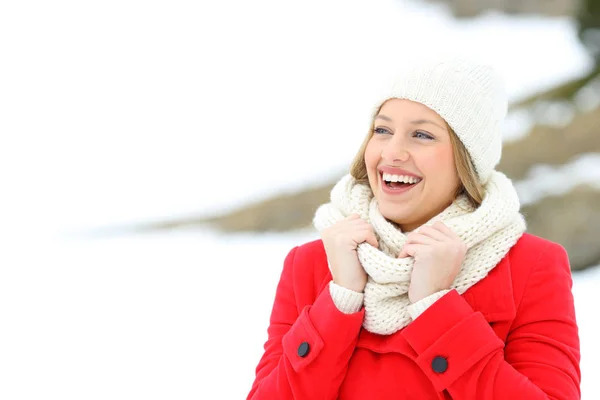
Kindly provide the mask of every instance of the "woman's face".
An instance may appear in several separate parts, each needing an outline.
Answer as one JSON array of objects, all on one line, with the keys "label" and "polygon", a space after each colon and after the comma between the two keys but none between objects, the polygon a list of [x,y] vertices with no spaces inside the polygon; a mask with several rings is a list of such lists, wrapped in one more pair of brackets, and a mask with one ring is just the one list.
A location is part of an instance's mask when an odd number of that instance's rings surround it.
[{"label": "woman's face", "polygon": [[404,233],[412,231],[438,214],[452,203],[460,182],[456,169],[450,137],[445,122],[437,113],[420,103],[402,99],[390,99],[384,103],[374,121],[374,132],[365,149],[365,160],[370,186],[378,203],[381,214],[387,219],[398,224]]}]

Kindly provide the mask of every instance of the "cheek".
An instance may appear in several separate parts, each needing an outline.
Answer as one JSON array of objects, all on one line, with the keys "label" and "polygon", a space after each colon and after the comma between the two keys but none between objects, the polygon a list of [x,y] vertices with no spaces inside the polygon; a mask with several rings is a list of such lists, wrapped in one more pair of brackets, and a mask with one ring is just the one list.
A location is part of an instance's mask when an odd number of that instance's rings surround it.
[{"label": "cheek", "polygon": [[378,164],[380,160],[380,152],[375,143],[371,140],[367,146],[365,150],[364,156],[364,160],[367,172],[367,176],[371,189],[375,194],[377,192],[376,187],[378,178],[376,170]]},{"label": "cheek", "polygon": [[422,159],[422,167],[424,172],[429,175],[429,178],[433,178],[437,180],[452,184],[453,185],[458,180],[453,153],[451,149],[444,148],[433,151],[424,159]]},{"label": "cheek", "polygon": [[368,170],[376,167],[378,162],[379,162],[379,153],[377,147],[373,141],[371,140],[368,144],[365,150],[365,156],[364,154],[365,163],[367,167]]}]

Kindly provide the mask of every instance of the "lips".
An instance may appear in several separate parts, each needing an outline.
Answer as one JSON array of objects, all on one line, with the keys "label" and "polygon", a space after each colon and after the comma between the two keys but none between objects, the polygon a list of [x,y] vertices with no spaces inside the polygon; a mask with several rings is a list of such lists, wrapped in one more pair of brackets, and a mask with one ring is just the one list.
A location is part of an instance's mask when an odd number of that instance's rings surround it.
[{"label": "lips", "polygon": [[[415,178],[407,179],[407,181],[416,182],[414,183],[406,183],[397,181],[389,182],[383,179],[383,173],[379,173],[379,177],[382,191],[387,194],[392,195],[400,195],[405,193],[409,191],[421,183],[422,179],[420,178]],[[408,175],[402,175],[405,177]]]}]

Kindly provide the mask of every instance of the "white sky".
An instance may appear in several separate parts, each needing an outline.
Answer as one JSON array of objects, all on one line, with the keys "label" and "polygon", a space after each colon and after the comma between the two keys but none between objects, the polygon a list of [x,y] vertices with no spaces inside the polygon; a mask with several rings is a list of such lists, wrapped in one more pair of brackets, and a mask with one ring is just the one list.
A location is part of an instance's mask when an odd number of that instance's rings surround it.
[{"label": "white sky", "polygon": [[3,218],[13,235],[29,235],[31,225],[38,230],[72,229],[223,210],[283,190],[291,190],[339,174],[348,164],[366,132],[374,92],[380,79],[422,52],[458,50],[494,64],[505,77],[512,99],[581,74],[589,67],[589,59],[576,38],[573,24],[566,19],[512,18],[491,14],[475,20],[455,22],[443,7],[400,1],[306,1],[293,3],[262,0],[255,1],[201,2],[186,1],[148,2],[121,0],[97,3],[68,1],[46,2],[4,2],[0,7],[0,52],[3,56],[0,78],[0,131],[3,139],[0,148],[0,172],[5,190]]}]

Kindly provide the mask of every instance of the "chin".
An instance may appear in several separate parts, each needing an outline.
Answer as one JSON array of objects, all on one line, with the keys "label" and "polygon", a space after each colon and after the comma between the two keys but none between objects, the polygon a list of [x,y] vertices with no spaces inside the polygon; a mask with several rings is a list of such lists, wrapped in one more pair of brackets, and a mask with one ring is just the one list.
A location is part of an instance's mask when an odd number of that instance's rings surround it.
[{"label": "chin", "polygon": [[394,212],[383,207],[384,208],[380,208],[380,211],[383,217],[390,222],[391,222],[397,225],[402,225],[408,223],[410,223],[405,212],[402,213]]}]

